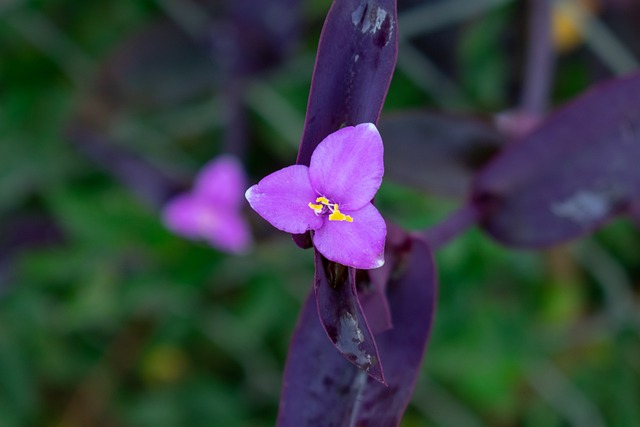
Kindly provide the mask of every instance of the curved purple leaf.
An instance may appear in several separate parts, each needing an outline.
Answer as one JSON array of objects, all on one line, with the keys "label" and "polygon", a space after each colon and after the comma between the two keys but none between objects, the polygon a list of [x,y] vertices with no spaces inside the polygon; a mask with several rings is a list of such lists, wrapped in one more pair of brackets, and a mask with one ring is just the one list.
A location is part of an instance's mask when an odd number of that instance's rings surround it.
[{"label": "curved purple leaf", "polygon": [[111,107],[119,108],[123,104],[162,106],[175,104],[219,85],[223,76],[218,63],[204,42],[204,33],[201,42],[197,42],[170,20],[160,20],[144,27],[132,36],[124,40],[108,59],[100,71],[95,94]]},{"label": "curved purple leaf", "polygon": [[629,77],[613,80],[597,87],[552,115],[530,134],[517,141],[496,157],[477,176],[471,198],[482,214],[481,224],[493,237],[506,244],[525,247],[533,247],[551,245],[587,233],[626,209],[632,201],[640,198],[640,72]]},{"label": "curved purple leaf", "polygon": [[418,111],[388,115],[380,120],[379,129],[385,143],[385,170],[386,178],[399,183],[444,196],[462,198],[467,197],[474,171],[487,162],[502,145],[504,138],[493,128],[480,120],[470,117],[449,115]]},{"label": "curved purple leaf", "polygon": [[281,427],[340,427],[348,424],[353,417],[362,382],[361,378],[366,378],[366,374],[344,359],[335,349],[327,339],[326,332],[322,327],[318,318],[315,295],[310,292],[302,309],[289,351],[283,381],[277,425]]},{"label": "curved purple leaf", "polygon": [[[335,0],[326,18],[320,39],[318,49],[307,109],[304,129],[297,159],[298,164],[309,165],[311,156],[317,145],[328,135],[344,126],[355,125],[362,123],[377,123],[390,83],[395,67],[397,55],[397,16],[395,0]],[[294,235],[295,243],[304,248],[310,247],[310,240],[304,235]]]},{"label": "curved purple leaf", "polygon": [[307,110],[304,130],[298,156],[297,163],[309,165],[311,155],[319,143],[328,135],[344,126],[355,125],[368,122],[377,123],[388,89],[395,66],[397,54],[397,29],[396,0],[335,0],[327,16],[320,39]]},{"label": "curved purple leaf", "polygon": [[361,305],[366,320],[374,336],[392,328],[392,322],[390,309],[386,295],[386,288],[391,272],[391,263],[386,263],[382,267],[371,270],[356,270],[356,280],[358,292],[358,299]]},{"label": "curved purple leaf", "polygon": [[385,384],[381,361],[377,351],[376,344],[359,301],[356,285],[356,269],[348,267],[329,261],[316,251],[315,256],[315,275],[314,286],[316,295],[319,318],[326,333],[338,352],[357,367],[379,382]]},{"label": "curved purple leaf", "polygon": [[376,336],[379,353],[385,359],[387,386],[369,380],[362,396],[356,425],[360,427],[393,427],[398,425],[409,402],[418,376],[426,345],[430,332],[434,314],[437,285],[434,262],[428,245],[420,239],[412,238],[403,243],[403,247],[397,248],[401,256],[398,262],[398,268],[388,285],[387,297],[391,308],[394,328]]},{"label": "curved purple leaf", "polygon": [[326,338],[326,334],[318,319],[313,296],[309,296],[303,308],[289,351],[284,377],[277,425],[281,427],[318,426],[326,427],[358,426],[393,427],[398,425],[411,397],[431,327],[435,305],[436,289],[435,269],[429,248],[422,240],[411,238],[399,232],[400,238],[387,242],[388,262],[395,266],[387,287],[387,293],[393,318],[394,328],[378,335],[380,355],[388,362],[387,371],[388,386],[380,384],[340,356]]},{"label": "curved purple leaf", "polygon": [[301,0],[271,0],[267,1],[245,0],[226,0],[225,4],[228,9],[229,20],[225,28],[233,35],[231,44],[227,40],[217,43],[220,50],[236,71],[242,73],[255,73],[279,64],[293,49],[299,38],[299,29],[301,18]]}]

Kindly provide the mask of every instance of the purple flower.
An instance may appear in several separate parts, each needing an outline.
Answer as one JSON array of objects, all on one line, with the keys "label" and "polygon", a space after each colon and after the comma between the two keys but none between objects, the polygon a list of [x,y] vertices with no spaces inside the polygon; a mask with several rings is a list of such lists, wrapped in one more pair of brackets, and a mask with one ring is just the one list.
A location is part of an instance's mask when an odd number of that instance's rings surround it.
[{"label": "purple flower", "polygon": [[348,266],[363,269],[378,268],[384,264],[384,245],[386,233],[386,223],[371,201],[381,185],[384,170],[382,140],[374,124],[365,123],[354,127],[345,127],[328,136],[317,146],[310,160],[310,166],[296,165],[285,168],[269,175],[247,190],[245,196],[253,209],[276,228],[289,233],[300,234],[312,229],[312,239],[317,250],[329,260]]},{"label": "purple flower", "polygon": [[246,251],[252,243],[248,225],[240,214],[242,203],[242,193],[247,184],[241,164],[236,158],[230,155],[223,155],[209,162],[198,175],[192,191],[176,196],[165,205],[162,214],[164,224],[173,232],[184,237],[195,240],[204,239],[212,246],[223,251],[234,253],[241,253]]}]

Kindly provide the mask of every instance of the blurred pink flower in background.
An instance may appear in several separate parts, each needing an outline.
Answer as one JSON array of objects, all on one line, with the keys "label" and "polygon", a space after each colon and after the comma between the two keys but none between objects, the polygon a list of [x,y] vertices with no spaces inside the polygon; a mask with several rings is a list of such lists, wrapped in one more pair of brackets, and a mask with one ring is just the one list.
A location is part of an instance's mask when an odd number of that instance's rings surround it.
[{"label": "blurred pink flower in background", "polygon": [[194,240],[205,240],[213,247],[226,252],[237,254],[246,252],[252,244],[252,240],[248,224],[240,213],[243,202],[243,196],[246,186],[246,180],[242,165],[236,157],[229,155],[223,155],[214,159],[204,166],[196,178],[192,191],[178,195],[168,202],[163,209],[162,216],[165,226],[176,234]]}]

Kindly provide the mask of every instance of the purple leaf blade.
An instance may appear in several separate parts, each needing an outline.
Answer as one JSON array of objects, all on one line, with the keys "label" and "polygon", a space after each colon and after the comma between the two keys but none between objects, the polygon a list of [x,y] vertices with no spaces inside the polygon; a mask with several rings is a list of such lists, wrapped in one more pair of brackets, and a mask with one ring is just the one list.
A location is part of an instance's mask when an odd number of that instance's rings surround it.
[{"label": "purple leaf blade", "polygon": [[293,336],[287,360],[283,382],[277,425],[281,427],[325,427],[349,425],[359,394],[357,377],[367,375],[344,359],[329,342],[318,318],[315,296],[310,292],[302,309],[296,330]]},{"label": "purple leaf blade", "polygon": [[320,39],[307,110],[304,130],[298,156],[297,163],[308,165],[312,154],[318,144],[328,135],[346,125],[355,125],[368,122],[377,123],[389,86],[397,58],[397,27],[396,4],[395,0],[335,0],[327,16]]},{"label": "purple leaf blade", "polygon": [[402,243],[400,250],[405,251],[398,262],[399,270],[389,282],[387,295],[393,318],[393,328],[376,336],[379,352],[385,361],[387,386],[369,380],[363,394],[356,425],[360,427],[394,427],[398,425],[411,398],[420,369],[433,320],[437,288],[436,272],[431,252],[427,244],[421,239],[411,238]]},{"label": "purple leaf blade", "polygon": [[[255,73],[269,68],[279,63],[290,54],[298,41],[301,18],[302,0],[274,0],[266,1],[244,0],[226,0],[224,4],[228,10],[228,21],[225,28],[233,35],[233,43],[223,40],[218,42],[219,49],[236,72],[245,73]],[[273,26],[274,21],[279,24]],[[218,3],[212,0],[212,4]]]},{"label": "purple leaf blade", "polygon": [[322,325],[327,335],[339,353],[350,362],[376,380],[385,384],[384,374],[375,341],[359,301],[356,286],[356,270],[327,260],[316,250],[315,257],[316,270],[314,287],[316,294],[318,313]]},{"label": "purple leaf blade", "polygon": [[193,97],[212,87],[218,87],[224,77],[222,71],[214,59],[205,43],[197,42],[171,21],[160,20],[147,25],[130,37],[123,40],[120,45],[107,59],[100,71],[94,95],[109,106],[120,107],[129,105],[159,107],[166,107]]},{"label": "purple leaf blade", "polygon": [[[391,81],[397,58],[397,11],[395,0],[335,0],[326,18],[320,38],[306,114],[304,129],[297,159],[298,164],[309,165],[312,154],[319,143],[328,135],[345,126],[367,123],[377,123]],[[293,236],[296,243],[303,248],[312,247],[308,234]]]},{"label": "purple leaf blade", "polygon": [[377,336],[381,357],[388,361],[387,374],[388,386],[380,384],[340,356],[328,340],[318,318],[313,298],[309,296],[303,308],[290,348],[284,377],[278,421],[279,427],[318,426],[362,426],[393,427],[398,425],[411,397],[431,328],[435,305],[436,291],[435,269],[429,248],[422,240],[409,238],[403,233],[401,238],[387,244],[399,256],[391,261],[396,267],[387,287],[387,293],[393,318],[393,328]]},{"label": "purple leaf blade", "polygon": [[640,199],[640,102],[640,73],[610,81],[585,94],[551,116],[531,133],[516,142],[491,161],[477,176],[472,194],[472,200],[484,217],[480,223],[491,236],[508,245],[524,247],[538,247],[551,245],[588,233],[628,208],[633,201]]},{"label": "purple leaf blade", "polygon": [[388,115],[381,119],[379,129],[385,143],[385,170],[386,178],[395,182],[446,197],[464,198],[468,195],[474,171],[488,161],[501,146],[504,138],[493,128],[479,120],[470,117],[439,114],[422,111],[411,112]]}]

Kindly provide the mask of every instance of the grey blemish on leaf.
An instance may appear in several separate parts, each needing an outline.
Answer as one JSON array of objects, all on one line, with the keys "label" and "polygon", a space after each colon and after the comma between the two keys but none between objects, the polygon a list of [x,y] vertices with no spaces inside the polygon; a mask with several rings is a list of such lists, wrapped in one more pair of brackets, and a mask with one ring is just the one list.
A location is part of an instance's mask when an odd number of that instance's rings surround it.
[{"label": "grey blemish on leaf", "polygon": [[366,33],[371,25],[370,20],[367,18],[366,14],[368,10],[368,3],[361,3],[358,7],[352,14],[352,23],[357,27],[361,27],[361,32]]},{"label": "grey blemish on leaf", "polygon": [[351,15],[353,24],[360,29],[364,35],[368,32],[372,35],[376,35],[378,32],[382,32],[382,45],[386,46],[392,38],[393,30],[393,19],[387,10],[377,6],[370,7],[368,1],[359,5],[357,9]]},{"label": "grey blemish on leaf", "polygon": [[374,33],[378,32],[382,27],[384,21],[388,14],[384,9],[380,8],[378,8],[376,12],[376,17],[374,26],[371,32]]},{"label": "grey blemish on leaf", "polygon": [[551,211],[558,216],[567,218],[581,224],[589,224],[602,219],[610,210],[610,202],[605,196],[599,193],[590,191],[579,191],[565,200],[555,203],[551,207]]},{"label": "grey blemish on leaf", "polygon": [[367,370],[371,368],[374,364],[372,361],[372,356],[363,351],[360,344],[364,342],[365,338],[355,317],[350,313],[347,312],[340,317],[340,322],[336,346],[341,351],[358,366],[362,369]]}]

